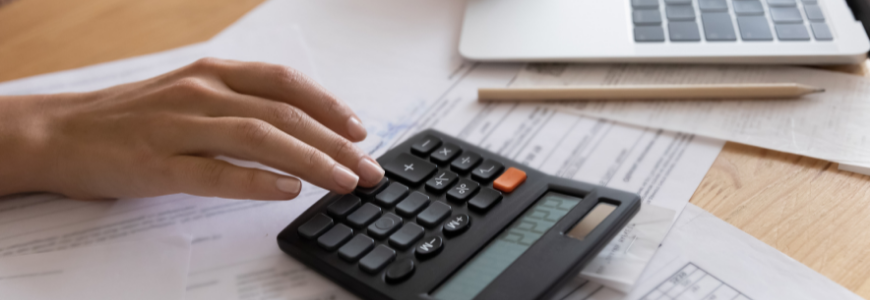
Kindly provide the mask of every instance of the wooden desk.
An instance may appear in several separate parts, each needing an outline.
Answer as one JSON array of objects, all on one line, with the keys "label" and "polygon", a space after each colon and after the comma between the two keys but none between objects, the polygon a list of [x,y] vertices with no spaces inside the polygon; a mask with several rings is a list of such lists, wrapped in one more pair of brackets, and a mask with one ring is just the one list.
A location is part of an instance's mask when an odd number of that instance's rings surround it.
[{"label": "wooden desk", "polygon": [[[870,219],[870,177],[837,171],[837,164],[728,142],[690,201],[696,204],[866,298],[870,298]],[[207,40],[261,2],[261,0],[160,0],[140,1],[118,0],[18,0],[0,8],[0,81],[67,69],[160,51]],[[863,66],[846,66],[838,69],[845,72],[865,73]]]}]

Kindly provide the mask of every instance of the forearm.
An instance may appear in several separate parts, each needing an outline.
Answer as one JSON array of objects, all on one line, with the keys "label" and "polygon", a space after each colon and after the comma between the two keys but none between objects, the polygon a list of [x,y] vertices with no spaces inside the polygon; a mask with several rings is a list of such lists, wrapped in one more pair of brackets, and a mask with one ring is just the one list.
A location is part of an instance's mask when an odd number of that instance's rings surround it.
[{"label": "forearm", "polygon": [[0,195],[5,195],[24,192],[40,191],[44,187],[40,182],[40,172],[44,172],[39,159],[39,145],[46,137],[45,130],[48,105],[58,96],[42,95],[32,96],[0,96]]}]

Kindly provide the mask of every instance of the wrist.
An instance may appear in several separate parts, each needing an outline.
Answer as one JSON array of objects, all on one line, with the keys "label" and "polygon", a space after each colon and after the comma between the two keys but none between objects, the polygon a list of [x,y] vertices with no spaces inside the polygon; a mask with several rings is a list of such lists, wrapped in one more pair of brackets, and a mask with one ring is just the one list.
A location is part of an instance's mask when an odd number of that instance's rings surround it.
[{"label": "wrist", "polygon": [[0,195],[5,195],[26,192],[46,191],[43,179],[47,178],[46,167],[47,159],[44,155],[48,137],[48,122],[51,117],[53,109],[60,105],[58,101],[64,95],[34,95],[30,96],[18,96],[0,97]]}]

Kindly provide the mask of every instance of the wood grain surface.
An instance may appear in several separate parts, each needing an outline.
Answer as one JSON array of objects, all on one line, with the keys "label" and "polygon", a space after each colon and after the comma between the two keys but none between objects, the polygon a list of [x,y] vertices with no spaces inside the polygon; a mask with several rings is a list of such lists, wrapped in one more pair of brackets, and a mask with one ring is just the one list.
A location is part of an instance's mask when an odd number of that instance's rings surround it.
[{"label": "wood grain surface", "polygon": [[[692,202],[866,298],[870,296],[870,177],[839,171],[834,163],[728,142],[692,198]],[[118,0],[18,0],[0,8],[0,81],[4,81],[160,51],[207,40],[257,5],[262,0],[158,0],[140,1]],[[837,71],[866,74],[866,65],[831,67]]]}]

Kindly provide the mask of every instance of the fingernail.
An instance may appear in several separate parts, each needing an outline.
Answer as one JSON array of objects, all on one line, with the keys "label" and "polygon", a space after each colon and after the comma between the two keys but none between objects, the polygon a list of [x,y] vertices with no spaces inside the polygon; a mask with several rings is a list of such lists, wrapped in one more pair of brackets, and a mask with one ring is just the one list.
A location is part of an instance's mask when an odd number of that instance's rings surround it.
[{"label": "fingernail", "polygon": [[356,187],[359,180],[359,177],[350,170],[341,165],[336,164],[333,170],[333,176],[336,183],[343,188],[347,190],[352,190]]},{"label": "fingernail", "polygon": [[363,182],[375,184],[381,180],[385,172],[372,158],[367,156],[360,161],[358,169]]},{"label": "fingernail", "polygon": [[348,121],[348,135],[355,140],[363,140],[367,136],[367,132],[361,123],[359,119],[355,117],[351,117]]},{"label": "fingernail", "polygon": [[301,181],[297,179],[291,178],[280,178],[276,180],[276,187],[283,192],[291,194],[296,195],[300,192],[301,188]]}]

